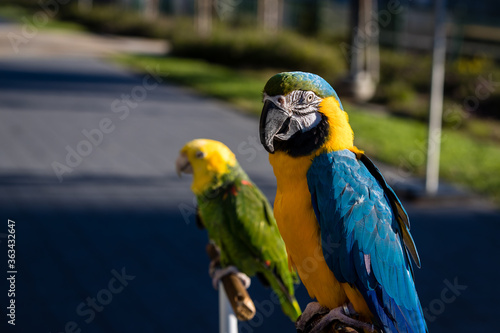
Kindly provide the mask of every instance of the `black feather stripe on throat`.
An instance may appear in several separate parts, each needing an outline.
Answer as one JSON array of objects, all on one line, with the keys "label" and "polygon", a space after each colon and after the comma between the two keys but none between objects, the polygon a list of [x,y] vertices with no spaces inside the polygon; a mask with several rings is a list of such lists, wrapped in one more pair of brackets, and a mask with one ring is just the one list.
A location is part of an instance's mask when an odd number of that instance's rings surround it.
[{"label": "black feather stripe on throat", "polygon": [[283,151],[293,157],[305,156],[309,155],[321,147],[325,143],[329,133],[329,124],[326,117],[322,116],[321,120],[318,125],[305,132],[296,132],[289,140],[283,141],[275,138],[274,145],[276,151]]}]

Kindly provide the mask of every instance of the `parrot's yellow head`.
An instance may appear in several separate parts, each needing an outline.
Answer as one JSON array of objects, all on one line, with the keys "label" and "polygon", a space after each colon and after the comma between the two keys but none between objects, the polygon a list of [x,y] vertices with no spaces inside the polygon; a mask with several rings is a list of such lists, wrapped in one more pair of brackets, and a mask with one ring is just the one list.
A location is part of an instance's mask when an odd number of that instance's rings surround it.
[{"label": "parrot's yellow head", "polygon": [[206,139],[196,139],[186,143],[181,150],[176,162],[176,169],[179,176],[183,173],[193,174],[193,180],[191,188],[196,195],[203,193],[207,189],[215,187],[222,182],[223,175],[230,173],[230,168],[236,166],[237,162],[235,156],[227,146],[218,141]]},{"label": "parrot's yellow head", "polygon": [[260,141],[269,153],[280,152],[292,157],[308,156],[326,151],[348,149],[358,152],[353,145],[353,132],[349,123],[347,114],[343,109],[342,105],[335,91],[324,79],[317,75],[303,72],[286,72],[277,74],[270,78],[264,89],[264,104],[260,121]]}]

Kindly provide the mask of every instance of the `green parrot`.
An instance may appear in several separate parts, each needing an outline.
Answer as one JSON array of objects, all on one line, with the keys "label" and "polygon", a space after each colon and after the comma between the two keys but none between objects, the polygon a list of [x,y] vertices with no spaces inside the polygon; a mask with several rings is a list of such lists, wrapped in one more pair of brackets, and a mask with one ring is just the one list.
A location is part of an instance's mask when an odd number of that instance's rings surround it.
[{"label": "green parrot", "polygon": [[[179,176],[183,173],[194,174],[191,188],[197,199],[199,222],[207,229],[209,238],[220,248],[220,263],[223,268],[234,267],[248,276],[256,275],[263,284],[272,288],[279,298],[283,312],[293,321],[299,317],[301,310],[294,296],[294,283],[298,283],[298,278],[295,272],[289,269],[285,245],[278,230],[272,209],[265,196],[251,181],[239,164],[230,149],[221,142],[205,139],[196,139],[185,144],[176,162],[176,168]],[[219,274],[218,279],[224,275]]]}]

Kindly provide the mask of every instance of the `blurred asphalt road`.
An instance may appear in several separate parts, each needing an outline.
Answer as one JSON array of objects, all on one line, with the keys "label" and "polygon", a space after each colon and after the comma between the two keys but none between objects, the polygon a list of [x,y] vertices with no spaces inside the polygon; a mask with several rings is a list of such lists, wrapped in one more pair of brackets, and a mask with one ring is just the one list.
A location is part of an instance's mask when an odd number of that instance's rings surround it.
[{"label": "blurred asphalt road", "polygon": [[[232,149],[250,176],[272,201],[275,190],[275,181],[265,153],[258,143],[258,119],[237,113],[227,105],[165,82],[158,86],[152,74],[139,75],[100,59],[98,54],[55,53],[50,56],[39,57],[35,48],[17,55],[5,51],[6,40],[2,34],[3,52],[0,62],[0,259],[1,282],[0,287],[0,327],[7,327],[9,332],[125,332],[216,332],[218,328],[217,292],[212,289],[207,273],[208,261],[205,253],[206,233],[197,229],[191,212],[194,207],[189,178],[177,179],[174,166],[178,151],[186,141],[200,137],[222,140]],[[496,284],[499,274],[500,245],[497,238],[500,233],[500,213],[488,204],[475,201],[446,202],[427,200],[406,203],[412,222],[412,231],[420,253],[423,267],[415,273],[422,304],[427,309],[430,332],[469,332],[494,331],[498,309]],[[293,325],[269,300],[270,293],[255,281],[249,291],[256,302],[259,313],[254,321],[241,328],[240,332],[294,332]],[[16,327],[7,326],[7,223],[8,218],[15,221],[16,240]],[[304,288],[298,290],[299,303],[304,307],[309,300]],[[58,168],[62,182],[58,179],[54,167]]]}]

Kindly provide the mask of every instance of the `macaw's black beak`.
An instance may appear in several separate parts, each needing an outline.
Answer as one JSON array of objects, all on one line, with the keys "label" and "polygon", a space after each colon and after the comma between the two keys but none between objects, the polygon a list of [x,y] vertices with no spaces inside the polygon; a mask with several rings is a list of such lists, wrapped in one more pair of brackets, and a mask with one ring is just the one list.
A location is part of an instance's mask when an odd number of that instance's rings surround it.
[{"label": "macaw's black beak", "polygon": [[282,108],[277,106],[271,100],[266,100],[264,104],[260,119],[259,134],[260,132],[260,140],[262,144],[269,153],[274,153],[275,149],[274,144],[275,139],[279,140],[286,139],[286,135],[282,135],[289,132],[290,120],[291,118],[289,113]]},{"label": "macaw's black beak", "polygon": [[266,100],[261,114],[259,131],[260,133],[260,141],[269,153],[274,153],[276,149],[275,144],[289,140],[293,136],[302,130],[302,126],[300,122],[300,118],[284,108],[275,104],[270,100]]}]

